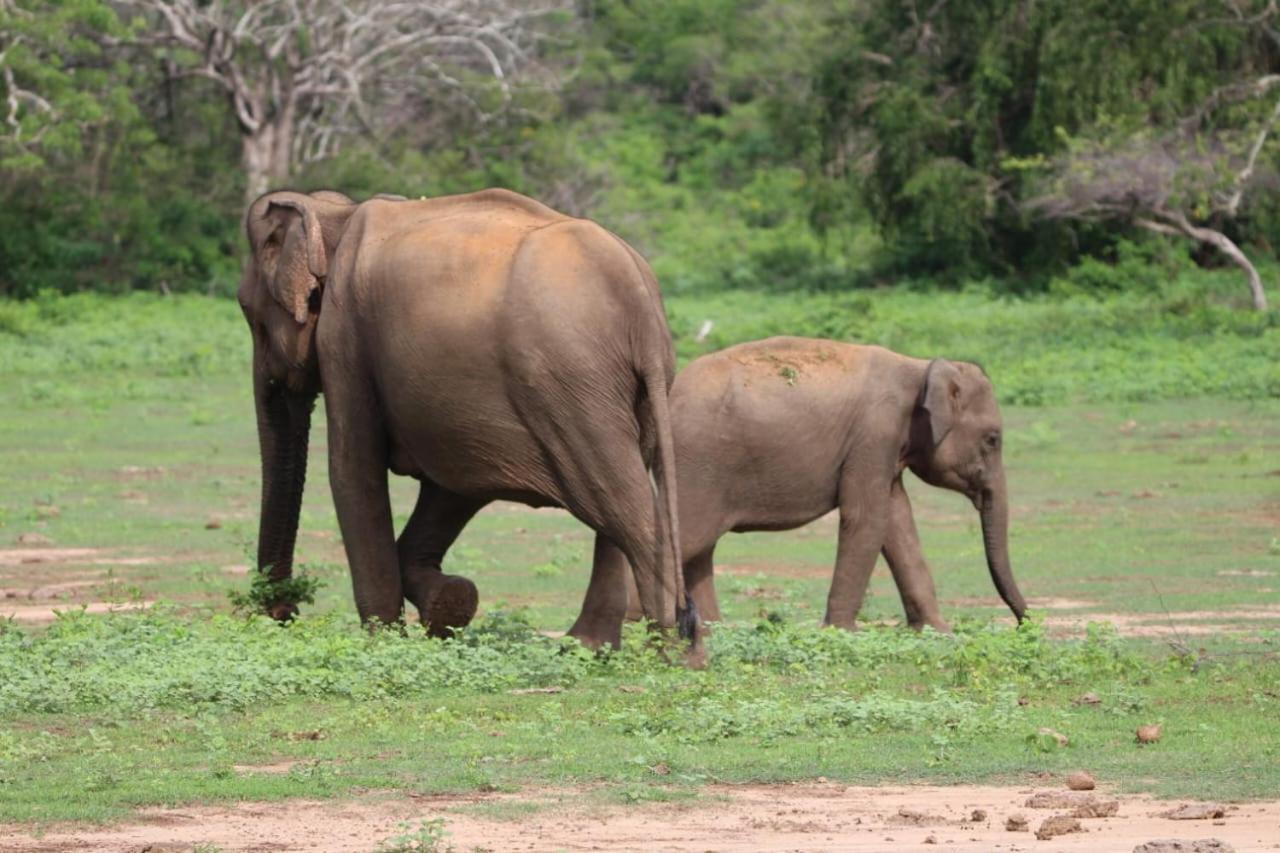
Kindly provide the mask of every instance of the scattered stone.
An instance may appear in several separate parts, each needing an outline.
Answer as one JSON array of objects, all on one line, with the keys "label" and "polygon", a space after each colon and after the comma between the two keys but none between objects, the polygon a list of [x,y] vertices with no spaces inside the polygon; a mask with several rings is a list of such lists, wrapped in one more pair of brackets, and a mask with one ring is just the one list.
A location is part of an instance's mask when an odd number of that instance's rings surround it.
[{"label": "scattered stone", "polygon": [[1044,820],[1036,833],[1037,840],[1047,840],[1060,835],[1084,831],[1078,819],[1065,815],[1056,815]]},{"label": "scattered stone", "polygon": [[1066,747],[1069,743],[1069,738],[1065,735],[1053,729],[1046,727],[1039,728],[1038,734],[1053,738],[1060,747]]},{"label": "scattered stone", "polygon": [[564,688],[560,686],[548,686],[544,687],[517,688],[509,690],[508,693],[514,695],[549,694],[556,694],[564,692]]},{"label": "scattered stone", "polygon": [[1235,853],[1234,847],[1218,838],[1194,839],[1193,840],[1175,839],[1162,839],[1150,841],[1136,846],[1132,853]]},{"label": "scattered stone", "polygon": [[931,845],[935,845],[938,843],[935,835],[929,835],[924,839],[923,844]]},{"label": "scattered stone", "polygon": [[1161,724],[1141,725],[1136,732],[1136,738],[1138,743],[1143,744],[1149,744],[1158,742],[1161,738],[1162,728]]},{"label": "scattered stone", "polygon": [[59,507],[51,505],[37,505],[35,511],[37,518],[42,519],[51,519],[60,517],[61,512]]},{"label": "scattered stone", "polygon": [[16,539],[16,543],[20,545],[49,545],[53,544],[53,540],[48,537],[36,532],[28,532],[19,535]]},{"label": "scattered stone", "polygon": [[1193,803],[1184,805],[1176,809],[1162,813],[1163,817],[1174,820],[1207,820],[1224,818],[1226,810],[1221,804],[1205,803]]},{"label": "scattered stone", "polygon": [[1005,825],[1006,830],[1012,832],[1025,832],[1029,830],[1029,821],[1023,814],[1014,814],[1007,819]]},{"label": "scattered stone", "polygon": [[1024,707],[1030,704],[1030,701],[1028,697],[1023,696],[1018,698],[1017,704]]},{"label": "scattered stone", "polygon": [[222,526],[222,522],[220,518],[216,517],[210,517],[206,522],[204,526],[206,530],[219,530]]},{"label": "scattered stone", "polygon": [[982,809],[974,809],[970,816],[970,822],[985,822],[988,818],[987,812]]},{"label": "scattered stone", "polygon": [[1059,791],[1042,791],[1036,793],[1025,802],[1026,807],[1036,809],[1072,809],[1083,806],[1095,801],[1095,797],[1091,794],[1081,793],[1071,793]]},{"label": "scattered stone", "polygon": [[1128,435],[1132,433],[1140,426],[1136,420],[1130,419],[1117,428],[1123,434]]},{"label": "scattered stone", "polygon": [[1132,493],[1132,497],[1138,499],[1150,499],[1162,497],[1161,493],[1147,489],[1139,490]]},{"label": "scattered stone", "polygon": [[896,814],[890,817],[887,822],[892,825],[923,826],[933,826],[945,824],[947,820],[943,818],[905,807],[901,807]]},{"label": "scattered stone", "polygon": [[1087,772],[1083,771],[1078,771],[1068,775],[1066,779],[1066,784],[1069,789],[1075,791],[1085,791],[1094,790],[1096,786],[1096,782],[1093,776]]},{"label": "scattered stone", "polygon": [[622,685],[618,687],[619,692],[639,694],[647,692],[644,687],[636,685]]},{"label": "scattered stone", "polygon": [[1118,812],[1119,800],[1097,800],[1090,797],[1088,802],[1083,803],[1072,810],[1071,816],[1085,819],[1114,817]]},{"label": "scattered stone", "polygon": [[664,776],[670,775],[671,769],[667,763],[663,762],[659,762],[659,763],[650,767],[650,770],[657,775]]},{"label": "scattered stone", "polygon": [[1095,693],[1091,692],[1087,692],[1075,700],[1075,704],[1080,705],[1097,705],[1101,703],[1100,697]]}]

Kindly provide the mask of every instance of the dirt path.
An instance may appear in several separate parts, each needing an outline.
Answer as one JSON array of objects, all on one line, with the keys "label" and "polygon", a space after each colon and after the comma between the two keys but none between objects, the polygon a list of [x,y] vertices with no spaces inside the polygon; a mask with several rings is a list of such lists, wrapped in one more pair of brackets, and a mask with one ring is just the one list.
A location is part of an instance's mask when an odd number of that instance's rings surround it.
[{"label": "dirt path", "polygon": [[[134,822],[107,828],[59,829],[34,837],[21,828],[0,826],[0,851],[31,853],[94,851],[132,853],[189,850],[196,844],[216,845],[221,851],[372,851],[403,822],[443,818],[454,850],[525,851],[860,851],[1125,851],[1154,839],[1221,839],[1239,851],[1280,850],[1280,801],[1227,806],[1222,819],[1172,820],[1161,814],[1184,803],[1094,792],[1098,800],[1120,800],[1117,817],[1080,819],[1083,831],[1039,841],[1034,834],[1045,819],[1066,809],[1028,808],[1026,802],[1039,789],[977,786],[852,787],[839,784],[812,783],[789,785],[709,786],[695,802],[603,807],[583,791],[431,797],[384,794],[330,802],[300,801],[144,810]],[[1008,832],[1004,823],[1014,813],[1027,817],[1030,831]]]}]

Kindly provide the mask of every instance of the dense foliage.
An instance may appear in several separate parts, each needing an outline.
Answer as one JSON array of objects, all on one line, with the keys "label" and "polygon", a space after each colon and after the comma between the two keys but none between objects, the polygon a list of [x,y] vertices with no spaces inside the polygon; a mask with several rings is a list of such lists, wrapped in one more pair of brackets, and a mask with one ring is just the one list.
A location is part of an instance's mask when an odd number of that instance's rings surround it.
[{"label": "dense foliage", "polygon": [[[1275,94],[1207,110],[1274,72],[1279,59],[1265,3],[964,0],[926,4],[896,0],[772,3],[749,0],[591,0],[541,21],[535,75],[514,90],[507,109],[482,121],[426,103],[421,117],[396,123],[394,133],[355,138],[317,162],[298,162],[290,182],[299,187],[337,186],[359,196],[382,190],[425,196],[499,184],[531,193],[564,210],[600,218],[651,257],[667,289],[846,289],[903,277],[951,283],[977,276],[1040,290],[1077,264],[1115,264],[1127,239],[1166,240],[1088,221],[1053,221],[1032,215],[1025,202],[1050,188],[1051,159],[1086,140],[1155,138],[1193,122],[1226,152],[1253,138]],[[232,289],[242,249],[237,225],[247,183],[236,116],[226,92],[198,73],[198,57],[140,41],[142,5],[88,0],[22,0],[0,6],[0,89],[35,94],[49,109],[25,99],[0,138],[0,294],[29,296],[42,290],[191,290],[225,293]],[[1257,259],[1269,258],[1277,211],[1270,192],[1251,192],[1230,221],[1213,221]],[[1268,183],[1277,157],[1268,141],[1251,179]],[[1222,262],[1207,250],[1196,262]]]},{"label": "dense foliage", "polygon": [[[971,360],[985,365],[1003,402],[1036,405],[1084,401],[1135,401],[1203,396],[1257,399],[1280,396],[1280,314],[1233,310],[1228,296],[1240,290],[1231,272],[1155,267],[1144,257],[1109,266],[1093,262],[1053,282],[1053,293],[1035,297],[993,299],[982,289],[958,292],[882,288],[855,292],[776,294],[738,291],[671,295],[665,300],[680,362],[740,342],[786,333],[880,344],[910,355]],[[200,394],[190,379],[247,381],[251,342],[234,300],[138,293],[122,299],[82,294],[0,302],[0,354],[16,404],[108,404],[124,399],[162,400],[169,391],[162,378],[186,383],[184,394]],[[1117,275],[1126,283],[1124,292],[1113,292]]]}]

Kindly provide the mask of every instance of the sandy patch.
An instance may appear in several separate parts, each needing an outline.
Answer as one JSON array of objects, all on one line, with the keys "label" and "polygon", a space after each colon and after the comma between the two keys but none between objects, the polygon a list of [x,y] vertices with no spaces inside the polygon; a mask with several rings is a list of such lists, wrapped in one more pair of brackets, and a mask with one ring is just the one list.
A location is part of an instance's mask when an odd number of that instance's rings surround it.
[{"label": "sandy patch", "polygon": [[98,601],[82,602],[67,602],[54,605],[15,605],[13,599],[0,600],[0,619],[11,618],[18,622],[31,623],[46,623],[56,621],[60,612],[70,613],[82,610],[89,614],[102,614],[137,610],[149,608],[155,602],[148,600],[115,603]]},{"label": "sandy patch", "polygon": [[1280,604],[1274,605],[1243,605],[1237,609],[1228,611],[1178,611],[1167,613],[1089,613],[1045,617],[1045,625],[1055,632],[1082,633],[1089,622],[1108,622],[1114,625],[1121,635],[1143,637],[1201,636],[1226,633],[1243,633],[1280,629]]},{"label": "sandy patch", "polygon": [[[1121,798],[1116,817],[1080,819],[1084,831],[1040,843],[1033,834],[1056,810],[1030,808],[1025,804],[1036,789],[980,786],[855,787],[811,783],[790,785],[709,786],[697,802],[603,807],[578,791],[450,796],[366,795],[350,801],[298,801],[144,810],[130,823],[106,828],[54,829],[37,838],[21,826],[0,827],[0,852],[58,853],[72,851],[190,850],[195,844],[212,844],[225,851],[310,850],[366,852],[397,831],[398,822],[444,818],[450,841],[458,850],[529,851],[850,851],[1049,851],[1128,851],[1138,844],[1159,838],[1222,839],[1242,851],[1280,847],[1280,801],[1229,805],[1222,820],[1173,821],[1161,815],[1185,801],[1159,802],[1141,796]],[[1005,821],[1014,814],[1025,815],[1031,831],[1009,832]],[[483,813],[488,804],[515,817],[506,821]],[[525,804],[539,808],[531,813],[519,807]]]},{"label": "sandy patch", "polygon": [[42,564],[85,564],[111,566],[134,566],[155,564],[157,560],[151,557],[117,557],[102,549],[90,548],[71,548],[29,547],[31,548],[0,549],[0,566],[8,566]]}]

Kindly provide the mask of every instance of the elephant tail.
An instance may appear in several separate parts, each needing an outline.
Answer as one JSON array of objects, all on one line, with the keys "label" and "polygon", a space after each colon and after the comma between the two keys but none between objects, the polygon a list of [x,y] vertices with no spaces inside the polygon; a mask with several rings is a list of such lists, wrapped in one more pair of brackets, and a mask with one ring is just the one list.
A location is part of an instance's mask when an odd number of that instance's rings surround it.
[{"label": "elephant tail", "polygon": [[642,376],[655,427],[657,451],[654,478],[659,500],[666,511],[669,555],[673,563],[676,598],[676,617],[679,634],[683,639],[691,640],[695,639],[699,621],[699,614],[685,583],[684,568],[681,551],[676,479],[675,451],[666,377],[666,372],[660,364],[654,364],[644,371]]}]

